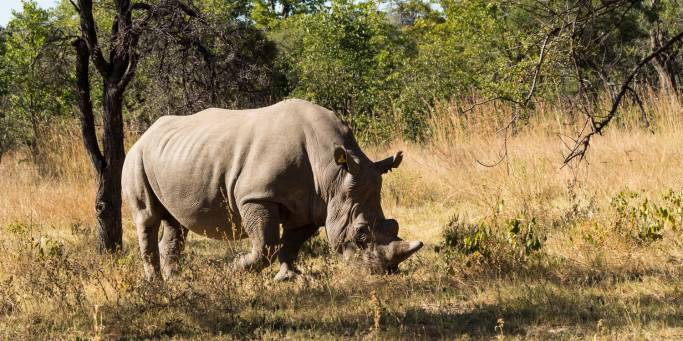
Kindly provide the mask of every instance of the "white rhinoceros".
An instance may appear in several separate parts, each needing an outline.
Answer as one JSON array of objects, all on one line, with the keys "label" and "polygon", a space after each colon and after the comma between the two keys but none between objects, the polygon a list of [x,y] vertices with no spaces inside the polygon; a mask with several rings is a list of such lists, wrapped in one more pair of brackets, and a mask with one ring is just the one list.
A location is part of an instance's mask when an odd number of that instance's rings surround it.
[{"label": "white rhinoceros", "polygon": [[[423,246],[420,241],[406,242],[398,238],[398,223],[394,220],[385,218],[380,203],[381,175],[398,166],[402,158],[401,153],[374,163],[362,152],[348,127],[329,110],[302,100],[287,100],[268,107],[250,110],[208,109],[190,116],[166,116],[159,119],[149,128],[128,152],[123,168],[122,183],[123,194],[130,206],[137,232],[146,276],[151,279],[160,277],[162,268],[166,277],[175,273],[188,229],[211,238],[232,240],[249,237],[252,245],[251,252],[236,259],[237,268],[259,271],[277,257],[281,264],[276,280],[293,278],[297,273],[293,263],[302,244],[324,224],[330,247],[345,255],[360,253],[383,271],[395,271],[399,263]],[[158,231],[161,221],[165,224],[162,237],[158,243]]]}]

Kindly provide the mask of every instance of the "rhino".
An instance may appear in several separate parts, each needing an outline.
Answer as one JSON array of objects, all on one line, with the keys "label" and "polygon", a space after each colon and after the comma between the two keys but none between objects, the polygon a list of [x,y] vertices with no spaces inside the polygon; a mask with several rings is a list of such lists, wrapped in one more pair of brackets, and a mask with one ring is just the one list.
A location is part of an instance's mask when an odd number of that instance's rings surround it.
[{"label": "rhino", "polygon": [[[294,279],[299,273],[294,264],[302,244],[324,226],[330,247],[346,259],[360,259],[372,272],[395,272],[400,263],[420,249],[424,243],[417,241],[404,241],[398,237],[399,223],[385,217],[381,205],[382,175],[399,166],[402,159],[402,152],[375,163],[362,152],[349,127],[331,111],[305,100],[284,100],[269,107],[245,110],[231,110],[212,108],[187,116],[163,116],[152,125],[127,152],[122,173],[122,193],[129,206],[136,229],[146,278],[151,280],[174,276],[178,271],[178,263],[189,230],[213,239],[234,240],[250,238],[251,252],[236,257],[234,265],[237,269],[259,271],[278,260],[280,268],[275,280]],[[162,236],[158,237],[161,226]]]}]

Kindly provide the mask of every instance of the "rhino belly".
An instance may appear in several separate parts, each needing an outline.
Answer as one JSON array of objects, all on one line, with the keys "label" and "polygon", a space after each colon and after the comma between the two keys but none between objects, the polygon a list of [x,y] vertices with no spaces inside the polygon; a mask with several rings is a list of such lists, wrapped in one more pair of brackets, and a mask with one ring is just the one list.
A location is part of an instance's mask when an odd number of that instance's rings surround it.
[{"label": "rhino belly", "polygon": [[241,239],[247,237],[237,223],[240,219],[234,219],[233,210],[228,209],[230,200],[226,199],[227,189],[215,181],[208,181],[211,177],[200,179],[195,179],[187,177],[173,177],[174,181],[160,181],[158,185],[157,196],[164,207],[180,224],[194,232],[213,239],[230,240]]},{"label": "rhino belly", "polygon": [[234,225],[230,222],[226,222],[224,218],[217,215],[205,215],[198,217],[193,224],[188,224],[186,227],[193,232],[212,239],[223,240],[238,240],[248,237],[244,231],[238,226]]}]

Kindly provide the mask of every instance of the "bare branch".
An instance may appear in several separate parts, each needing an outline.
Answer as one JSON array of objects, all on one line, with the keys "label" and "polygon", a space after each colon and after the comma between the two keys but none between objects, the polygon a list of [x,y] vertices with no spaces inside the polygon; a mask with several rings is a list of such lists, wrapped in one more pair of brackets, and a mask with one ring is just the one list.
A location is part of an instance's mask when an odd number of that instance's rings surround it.
[{"label": "bare branch", "polygon": [[92,104],[90,93],[89,72],[88,67],[89,61],[89,49],[86,42],[83,39],[79,38],[72,43],[76,50],[76,80],[78,103],[81,114],[80,118],[81,122],[81,127],[84,145],[90,157],[92,163],[98,174],[102,174],[106,165],[104,157],[97,142]]},{"label": "bare branch", "polygon": [[92,10],[92,0],[78,0],[79,6],[78,5],[79,11],[81,31],[83,40],[87,45],[92,60],[97,69],[104,78],[108,77],[111,71],[111,67],[104,57],[101,49],[98,43],[95,21],[94,20]]},{"label": "bare branch", "polygon": [[69,0],[69,1],[76,11],[76,12],[80,13],[80,9],[77,5],[73,0]]},{"label": "bare branch", "polygon": [[497,97],[490,98],[473,104],[468,108],[464,110],[458,108],[460,114],[464,114],[473,110],[474,110],[475,107],[482,105],[501,99],[501,96],[497,96]]},{"label": "bare branch", "polygon": [[530,89],[523,103],[526,107],[530,102],[530,101],[533,96],[537,83],[537,82],[546,53],[546,47],[548,42],[550,38],[560,32],[560,28],[555,28],[549,33],[545,37],[542,44],[539,56],[539,59],[535,67],[534,73]]},{"label": "bare branch", "polygon": [[596,134],[601,134],[606,125],[615,117],[622,99],[630,88],[630,84],[643,67],[659,55],[669,49],[675,44],[683,40],[683,32],[680,32],[664,45],[644,58],[634,67],[630,73],[622,83],[620,90],[613,100],[608,114],[601,119],[596,120],[594,115],[590,116],[593,122],[593,130],[580,138],[575,147],[565,158],[564,165],[575,159],[583,160],[588,149],[592,138]]}]

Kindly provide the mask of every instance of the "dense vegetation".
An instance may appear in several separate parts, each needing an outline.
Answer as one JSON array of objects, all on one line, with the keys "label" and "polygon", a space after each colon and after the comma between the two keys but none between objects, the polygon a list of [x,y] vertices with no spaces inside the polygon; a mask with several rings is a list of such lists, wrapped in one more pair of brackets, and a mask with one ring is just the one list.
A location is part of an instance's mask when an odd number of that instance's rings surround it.
[{"label": "dense vegetation", "polygon": [[[189,114],[207,107],[247,108],[266,105],[287,97],[305,98],[336,111],[356,127],[356,133],[366,140],[380,141],[393,136],[422,141],[430,135],[425,123],[437,102],[473,97],[518,103],[521,117],[532,115],[535,101],[560,100],[570,107],[569,114],[608,109],[594,107],[597,96],[608,91],[612,96],[637,62],[683,30],[683,8],[677,0],[637,1],[517,1],[495,0],[441,1],[403,0],[391,2],[337,0],[329,2],[316,0],[284,1],[213,0],[187,3],[198,17],[179,12],[157,17],[140,39],[141,60],[134,81],[125,94],[124,113],[129,129],[142,131],[158,116],[169,114]],[[19,147],[30,147],[34,158],[41,158],[40,141],[43,130],[76,116],[74,50],[70,43],[79,35],[78,14],[69,1],[63,0],[55,8],[46,10],[29,1],[2,30],[0,48],[0,154]],[[636,78],[635,83],[680,90],[683,58],[678,44],[652,60]],[[108,1],[97,1],[94,13],[102,46],[109,46],[114,9]],[[101,90],[94,90],[96,116],[102,97]],[[143,16],[135,14],[133,20],[144,20]],[[151,3],[174,4],[171,0]]]}]

